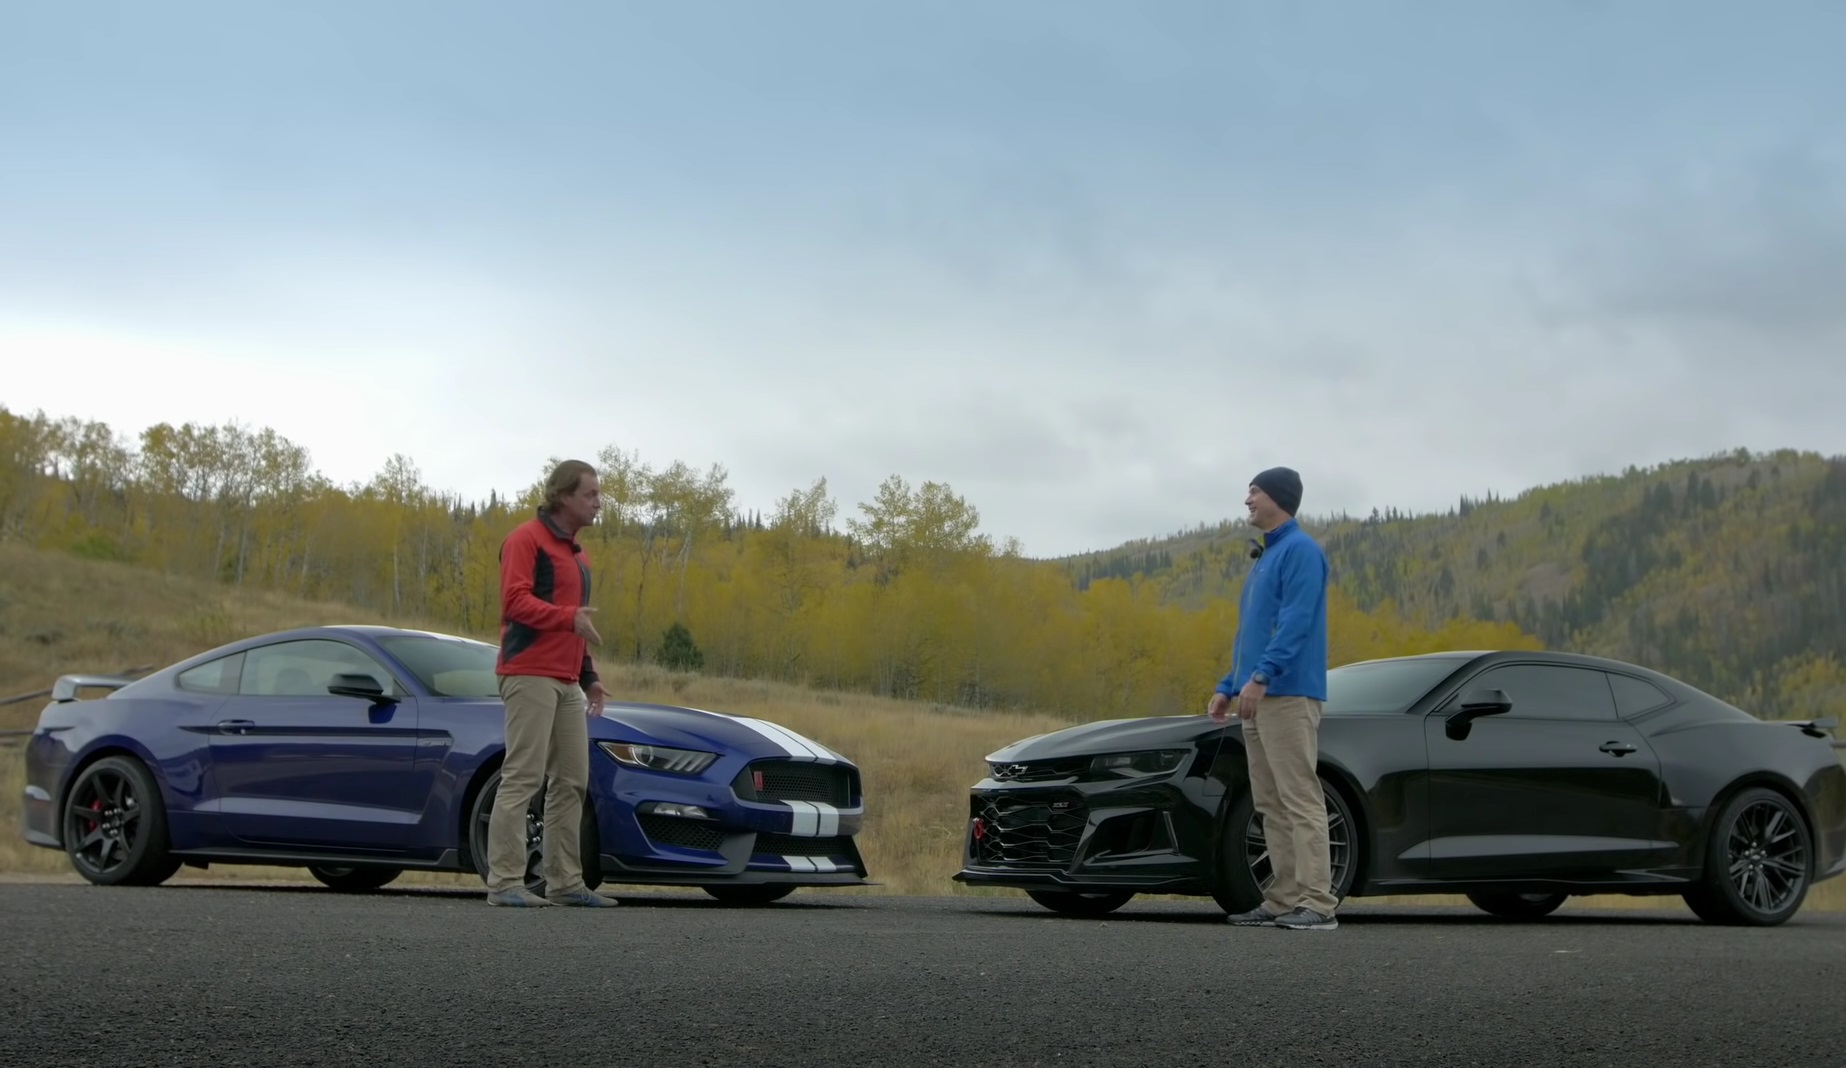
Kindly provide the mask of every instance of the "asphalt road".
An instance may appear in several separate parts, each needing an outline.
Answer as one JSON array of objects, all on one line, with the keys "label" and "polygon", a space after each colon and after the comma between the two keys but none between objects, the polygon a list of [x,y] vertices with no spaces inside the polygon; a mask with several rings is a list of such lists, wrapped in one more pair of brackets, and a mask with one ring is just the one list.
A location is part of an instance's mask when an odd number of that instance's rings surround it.
[{"label": "asphalt road", "polygon": [[347,897],[318,887],[106,889],[77,885],[1,885],[0,1065],[467,1064],[818,1066],[1263,1065],[1811,1065],[1838,1061],[1846,1045],[1846,915],[1807,913],[1774,930],[1715,929],[1676,915],[1565,910],[1545,923],[1510,924],[1465,911],[1348,908],[1337,933],[1229,928],[1211,904],[1134,903],[1106,921],[1063,920],[1019,899],[899,899],[806,892],[767,910],[729,910],[680,894],[637,895],[615,910],[492,910],[474,893],[420,889]]}]

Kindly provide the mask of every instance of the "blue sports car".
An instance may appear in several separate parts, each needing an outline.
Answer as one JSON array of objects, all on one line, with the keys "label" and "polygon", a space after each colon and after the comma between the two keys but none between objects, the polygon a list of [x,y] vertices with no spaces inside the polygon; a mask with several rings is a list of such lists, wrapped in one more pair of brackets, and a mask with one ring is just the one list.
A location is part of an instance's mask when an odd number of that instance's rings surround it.
[{"label": "blue sports car", "polygon": [[[497,694],[496,646],[453,636],[386,627],[340,626],[291,630],[229,643],[140,678],[61,676],[27,746],[23,831],[28,842],[65,851],[81,876],[99,884],[158,885],[185,864],[305,865],[325,885],[350,891],[380,888],[406,870],[484,873],[486,833],[504,748],[504,711]],[[581,834],[586,882],[699,886],[722,903],[762,905],[801,887],[865,884],[867,872],[855,840],[863,815],[861,774],[853,763],[827,747],[770,722],[688,708],[611,702],[590,722],[591,769]],[[528,885],[541,892],[542,789],[528,816]],[[85,687],[109,690],[101,699],[78,700]]]}]

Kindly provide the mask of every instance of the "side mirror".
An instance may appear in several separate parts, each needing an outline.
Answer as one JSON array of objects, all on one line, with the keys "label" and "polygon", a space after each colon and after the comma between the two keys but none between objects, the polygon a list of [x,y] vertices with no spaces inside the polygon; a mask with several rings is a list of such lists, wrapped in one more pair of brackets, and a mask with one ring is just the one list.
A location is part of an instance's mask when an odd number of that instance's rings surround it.
[{"label": "side mirror", "polygon": [[352,673],[342,673],[335,676],[327,689],[330,694],[365,699],[377,702],[395,703],[395,699],[385,695],[383,688],[376,678],[368,674]]},{"label": "side mirror", "polygon": [[1458,710],[1450,714],[1446,720],[1445,732],[1450,739],[1459,741],[1468,738],[1473,721],[1479,717],[1503,714],[1511,710],[1513,704],[1502,689],[1476,689],[1463,695]]}]

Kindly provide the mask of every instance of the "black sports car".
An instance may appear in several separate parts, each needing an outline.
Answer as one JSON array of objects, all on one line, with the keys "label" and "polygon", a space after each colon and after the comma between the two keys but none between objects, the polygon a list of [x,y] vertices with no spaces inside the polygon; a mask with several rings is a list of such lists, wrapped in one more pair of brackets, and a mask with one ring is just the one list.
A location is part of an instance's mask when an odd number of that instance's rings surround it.
[{"label": "black sports car", "polygon": [[[1800,908],[1810,885],[1846,871],[1846,774],[1829,733],[1836,721],[1764,721],[1674,678],[1627,663],[1560,652],[1444,652],[1356,663],[1331,670],[1320,735],[1320,771],[1327,802],[1336,897],[1458,892],[1489,913],[1511,918],[1543,917],[1573,894],[1679,895],[1709,923],[1782,924]],[[1269,879],[1261,819],[1253,813],[1239,722],[1220,725],[1203,715],[1096,722],[1025,739],[989,755],[989,775],[972,788],[960,883],[1023,888],[1036,902],[1061,913],[1096,916],[1115,910],[1139,892],[1211,896],[1229,913],[1255,908]]]}]

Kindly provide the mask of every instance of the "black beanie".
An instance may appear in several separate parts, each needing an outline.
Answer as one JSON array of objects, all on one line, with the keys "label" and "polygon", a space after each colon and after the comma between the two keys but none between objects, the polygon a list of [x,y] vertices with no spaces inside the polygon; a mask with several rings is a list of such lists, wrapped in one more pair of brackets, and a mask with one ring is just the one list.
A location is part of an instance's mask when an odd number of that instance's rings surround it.
[{"label": "black beanie", "polygon": [[1252,484],[1260,489],[1290,516],[1296,515],[1302,496],[1302,482],[1297,472],[1287,467],[1276,467],[1262,471],[1252,479]]}]

